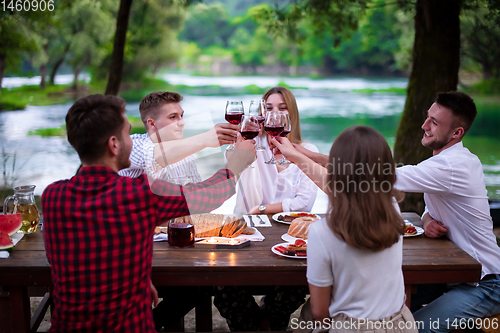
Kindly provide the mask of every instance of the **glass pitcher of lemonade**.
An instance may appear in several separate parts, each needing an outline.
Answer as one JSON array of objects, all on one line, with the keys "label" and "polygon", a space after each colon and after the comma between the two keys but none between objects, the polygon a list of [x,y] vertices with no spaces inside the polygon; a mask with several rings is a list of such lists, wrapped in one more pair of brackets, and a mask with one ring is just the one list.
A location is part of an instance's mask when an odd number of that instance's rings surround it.
[{"label": "glass pitcher of lemonade", "polygon": [[[20,213],[22,217],[22,224],[21,229],[17,232],[20,233],[29,234],[35,232],[39,223],[39,213],[35,201],[34,197],[34,193],[35,185],[27,185],[23,186],[18,186],[14,188],[14,195],[9,196],[5,199],[4,206],[4,214],[15,214]],[[13,207],[12,212],[9,212],[8,203],[11,200],[13,200]]]}]

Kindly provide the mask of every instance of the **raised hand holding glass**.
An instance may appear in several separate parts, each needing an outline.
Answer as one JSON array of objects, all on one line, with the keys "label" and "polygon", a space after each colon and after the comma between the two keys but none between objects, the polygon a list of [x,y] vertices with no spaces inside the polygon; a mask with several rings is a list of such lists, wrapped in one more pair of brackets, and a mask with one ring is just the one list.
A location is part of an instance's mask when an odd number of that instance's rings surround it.
[{"label": "raised hand holding glass", "polygon": [[[244,110],[242,101],[227,101],[225,112],[225,118],[229,123],[237,125],[241,123],[242,117],[244,114]],[[235,145],[234,142],[225,150],[233,150]]]},{"label": "raised hand holding glass", "polygon": [[[267,111],[265,117],[264,125],[264,129],[268,135],[274,138],[282,133],[284,129],[284,123],[283,112],[279,111]],[[273,154],[271,159],[269,161],[265,161],[266,164],[277,164]]]},{"label": "raised hand holding glass", "polygon": [[[287,137],[287,135],[292,131],[290,118],[288,112],[283,112],[284,128],[284,130],[278,135],[281,137]],[[287,165],[291,163],[291,162],[287,160],[283,154],[281,160],[277,163],[280,165]]]}]

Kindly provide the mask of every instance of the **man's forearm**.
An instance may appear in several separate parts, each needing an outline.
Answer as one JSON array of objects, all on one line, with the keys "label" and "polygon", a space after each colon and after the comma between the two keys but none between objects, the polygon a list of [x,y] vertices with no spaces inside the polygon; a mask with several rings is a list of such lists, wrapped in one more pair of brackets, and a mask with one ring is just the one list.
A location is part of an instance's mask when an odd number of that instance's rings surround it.
[{"label": "man's forearm", "polygon": [[189,156],[202,150],[207,147],[207,134],[210,132],[206,132],[185,139],[162,142],[156,145],[154,149],[154,158],[158,164],[164,167],[170,164],[176,163],[185,158]]}]

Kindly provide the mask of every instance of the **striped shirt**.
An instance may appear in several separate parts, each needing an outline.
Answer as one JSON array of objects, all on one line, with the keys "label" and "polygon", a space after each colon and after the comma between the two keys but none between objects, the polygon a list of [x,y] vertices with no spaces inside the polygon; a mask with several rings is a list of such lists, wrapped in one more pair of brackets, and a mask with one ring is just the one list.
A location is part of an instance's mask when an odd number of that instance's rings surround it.
[{"label": "striped shirt", "polygon": [[194,183],[201,182],[202,180],[198,172],[194,156],[190,156],[176,163],[171,164],[165,167],[160,166],[154,159],[154,147],[157,145],[151,141],[148,134],[133,134],[131,136],[133,143],[132,151],[130,157],[131,165],[129,168],[118,171],[119,175],[135,178],[139,177],[141,174],[146,173],[154,179],[161,179],[176,183],[180,183],[182,184],[187,182]]}]

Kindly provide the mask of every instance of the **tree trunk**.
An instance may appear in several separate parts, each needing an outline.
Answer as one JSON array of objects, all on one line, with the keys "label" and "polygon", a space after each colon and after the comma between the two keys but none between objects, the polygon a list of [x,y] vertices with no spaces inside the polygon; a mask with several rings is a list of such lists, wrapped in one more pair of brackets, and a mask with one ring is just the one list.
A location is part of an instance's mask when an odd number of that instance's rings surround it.
[{"label": "tree trunk", "polygon": [[110,65],[108,81],[105,93],[107,95],[118,95],[122,76],[123,66],[124,51],[126,40],[126,35],[131,5],[133,0],[121,0],[117,21],[117,25],[115,34],[113,51],[111,59],[111,65]]},{"label": "tree trunk", "polygon": [[[408,84],[406,104],[397,130],[394,148],[395,161],[399,164],[416,164],[432,155],[432,151],[422,146],[421,141],[423,134],[421,127],[426,117],[427,111],[434,101],[437,92],[456,91],[458,79],[460,40],[460,25],[459,20],[460,6],[458,0],[417,0],[415,22],[415,38],[413,50],[413,64]],[[407,194],[401,206],[401,210],[422,213],[424,209],[423,194]]]},{"label": "tree trunk", "polygon": [[0,92],[1,94],[2,83],[5,69],[6,65],[6,54],[0,54]]},{"label": "tree trunk", "polygon": [[482,65],[483,80],[485,81],[493,78],[494,77],[493,70],[493,65],[489,63],[483,62]]},{"label": "tree trunk", "polygon": [[74,80],[72,86],[75,92],[78,88],[78,78],[79,74],[81,71],[83,67],[82,65],[77,65],[74,69]]},{"label": "tree trunk", "polygon": [[58,59],[54,65],[51,72],[49,81],[53,86],[55,83],[55,77],[60,66],[63,64],[65,57],[62,57]]},{"label": "tree trunk", "polygon": [[70,43],[66,44],[64,51],[62,55],[55,63],[52,69],[50,77],[50,82],[53,86],[55,83],[55,77],[59,68],[63,63],[65,59],[66,55],[70,48]]},{"label": "tree trunk", "polygon": [[40,87],[41,89],[45,89],[46,85],[46,73],[47,65],[46,63],[42,65],[41,64],[40,70],[40,74],[41,78]]}]

